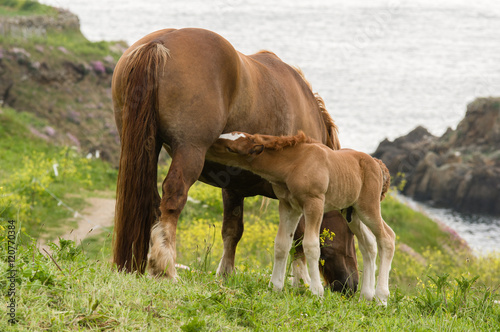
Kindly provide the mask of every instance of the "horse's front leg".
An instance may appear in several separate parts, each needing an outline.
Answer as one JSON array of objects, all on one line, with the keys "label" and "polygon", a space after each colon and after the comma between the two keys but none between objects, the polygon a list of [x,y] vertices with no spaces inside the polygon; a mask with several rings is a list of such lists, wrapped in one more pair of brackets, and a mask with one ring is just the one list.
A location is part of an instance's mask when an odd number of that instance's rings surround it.
[{"label": "horse's front leg", "polygon": [[303,209],[305,220],[305,227],[303,243],[304,253],[309,266],[310,282],[310,289],[312,293],[319,296],[323,296],[324,290],[321,280],[319,269],[320,245],[319,235],[324,208],[324,199],[315,198],[313,199],[308,199],[305,203]]},{"label": "horse's front leg", "polygon": [[176,227],[179,216],[187,200],[188,190],[199,177],[203,167],[205,154],[205,150],[197,148],[180,146],[173,154],[170,168],[162,186],[163,194],[160,205],[161,216],[159,221],[153,228],[151,232],[150,249],[148,256],[148,272],[153,275],[163,275],[169,278],[176,279],[177,275],[175,267],[176,255]]},{"label": "horse's front leg", "polygon": [[299,220],[301,213],[293,208],[285,202],[280,200],[279,209],[280,220],[277,235],[275,239],[274,250],[274,262],[271,280],[269,286],[273,285],[273,290],[281,290],[284,286],[287,259],[293,240],[293,236]]},{"label": "horse's front leg", "polygon": [[234,269],[235,253],[237,245],[242,236],[244,230],[243,215],[244,197],[232,190],[222,189],[222,193],[224,209],[223,221],[221,233],[222,235],[224,247],[223,248],[223,254],[217,270],[217,275],[225,276],[233,272]]}]

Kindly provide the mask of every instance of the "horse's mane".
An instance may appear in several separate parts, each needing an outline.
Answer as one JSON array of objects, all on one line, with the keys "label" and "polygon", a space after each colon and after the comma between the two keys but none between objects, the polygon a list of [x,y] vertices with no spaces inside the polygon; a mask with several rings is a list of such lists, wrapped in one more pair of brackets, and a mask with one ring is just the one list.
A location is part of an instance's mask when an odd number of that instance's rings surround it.
[{"label": "horse's mane", "polygon": [[255,54],[257,54],[257,55],[261,54],[265,54],[274,56],[279,59],[281,60],[275,53],[268,50],[261,50]]},{"label": "horse's mane", "polygon": [[325,103],[322,97],[318,93],[313,91],[311,83],[305,78],[305,75],[302,70],[298,67],[293,66],[294,69],[300,76],[309,88],[313,93],[320,112],[324,123],[326,127],[329,138],[329,142],[326,142],[328,146],[335,150],[339,150],[341,148],[338,136],[338,128],[326,108]]},{"label": "horse's mane", "polygon": [[280,151],[288,147],[293,147],[299,144],[308,143],[319,143],[319,142],[307,136],[303,131],[299,131],[297,135],[291,136],[276,136],[258,135],[260,134],[253,135],[253,139],[256,144],[260,144],[264,146],[264,148],[269,150]]}]

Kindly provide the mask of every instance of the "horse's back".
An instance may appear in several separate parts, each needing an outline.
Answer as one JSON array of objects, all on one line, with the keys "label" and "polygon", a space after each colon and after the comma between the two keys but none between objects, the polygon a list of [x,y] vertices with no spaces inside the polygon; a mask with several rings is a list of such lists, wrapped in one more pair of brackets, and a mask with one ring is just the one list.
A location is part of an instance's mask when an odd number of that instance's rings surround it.
[{"label": "horse's back", "polygon": [[247,88],[252,92],[253,101],[250,108],[246,110],[255,121],[262,119],[266,121],[265,125],[258,126],[258,130],[254,128],[241,128],[233,129],[250,133],[257,133],[275,135],[295,135],[298,130],[302,130],[312,137],[319,140],[324,141],[324,127],[315,97],[311,90],[309,85],[296,69],[285,63],[274,53],[267,51],[262,51],[248,56],[242,55],[245,70],[250,72],[249,76],[254,78]]},{"label": "horse's back", "polygon": [[117,65],[113,81],[113,99],[115,106],[116,122],[120,128],[123,105],[124,76],[128,74],[123,72],[130,53],[141,45],[153,42],[161,42],[168,50],[169,56],[164,65],[159,67],[161,71],[158,83],[159,134],[168,145],[175,140],[197,144],[211,144],[221,132],[239,131],[277,135],[293,135],[300,129],[313,138],[326,142],[325,127],[315,98],[307,83],[296,70],[285,63],[271,52],[261,52],[248,56],[236,51],[228,41],[216,33],[202,29],[188,28],[186,29],[166,29],[151,33],[135,43],[125,52]]}]

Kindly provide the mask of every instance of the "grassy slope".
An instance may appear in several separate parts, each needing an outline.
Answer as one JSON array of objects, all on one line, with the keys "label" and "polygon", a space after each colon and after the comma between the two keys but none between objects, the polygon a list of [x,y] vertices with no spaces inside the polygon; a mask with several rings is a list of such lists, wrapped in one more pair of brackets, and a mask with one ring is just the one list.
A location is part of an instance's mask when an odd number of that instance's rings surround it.
[{"label": "grassy slope", "polygon": [[[496,330],[500,325],[500,307],[492,301],[498,298],[500,259],[496,257],[477,259],[462,250],[430,220],[402,205],[389,196],[383,204],[384,217],[398,233],[398,247],[403,242],[409,244],[427,261],[423,264],[399,249],[396,254],[391,275],[391,299],[387,309],[357,301],[358,294],[352,300],[327,292],[322,301],[302,290],[294,290],[288,285],[283,293],[274,293],[267,288],[271,266],[272,241],[276,231],[277,214],[275,201],[270,202],[266,210],[262,210],[259,197],[248,200],[245,212],[246,225],[245,234],[238,249],[237,274],[225,281],[212,274],[221,255],[220,222],[222,212],[219,190],[199,183],[189,193],[196,201],[188,203],[179,223],[178,234],[179,261],[192,267],[194,272],[180,270],[180,283],[174,284],[167,281],[117,273],[109,262],[110,232],[92,239],[97,250],[91,252],[84,242],[85,256],[69,242],[64,250],[54,249],[52,259],[42,254],[24,238],[18,248],[16,260],[17,277],[16,290],[18,328],[29,330],[90,330],[113,329],[122,331],[149,330],[250,330],[332,330],[336,329],[409,330],[447,329],[468,330]],[[59,149],[30,136],[27,126],[41,126],[45,124],[26,114],[3,108],[0,115],[0,149],[6,152],[0,162],[0,168],[7,179],[18,170],[24,156],[43,152],[48,159],[59,155]],[[81,177],[70,176],[67,182],[52,182],[49,187],[63,198],[67,193],[83,192],[83,196],[91,194],[91,190],[113,186],[117,174],[101,161],[94,161],[88,169],[76,155],[73,160],[78,169],[90,171],[92,184],[85,184]],[[44,215],[59,224],[69,216],[56,213],[59,208],[51,198],[39,196],[41,204],[36,206],[34,215]],[[0,252],[0,285],[6,295],[8,270],[6,249]],[[446,272],[451,275],[440,290],[428,276],[444,278]],[[2,220],[1,248],[6,248],[6,220]],[[0,330],[10,330],[5,311],[0,318]],[[17,219],[17,232],[22,228],[19,221],[26,225],[34,221]],[[468,285],[477,274],[479,278],[469,290]],[[167,169],[164,165],[159,172],[164,174]],[[32,227],[25,227],[25,231],[31,232]]]},{"label": "grassy slope", "polygon": [[[370,303],[357,301],[357,294],[352,300],[326,291],[324,299],[318,299],[302,289],[292,289],[288,284],[283,292],[274,292],[268,289],[269,269],[254,272],[238,273],[224,280],[204,271],[180,271],[180,279],[178,283],[127,274],[117,273],[107,262],[89,261],[81,255],[73,256],[74,248],[70,246],[54,253],[53,257],[59,268],[47,257],[43,256],[34,248],[21,247],[18,252],[17,266],[19,282],[16,286],[18,327],[28,330],[104,330],[111,329],[119,331],[231,331],[256,330],[273,331],[280,330],[307,331],[330,330],[421,331],[432,330],[489,331],[499,330],[500,322],[500,306],[492,302],[498,295],[492,295],[491,289],[475,284],[469,289],[472,277],[459,279],[464,287],[456,285],[450,277],[448,284],[438,290],[432,282],[416,286],[411,293],[398,291],[394,283],[391,287],[393,294],[386,309]],[[0,330],[10,330],[5,313],[0,319]]]},{"label": "grassy slope", "polygon": [[40,2],[29,0],[3,0],[0,6],[0,15],[5,16],[16,16],[39,15],[56,15],[57,11],[52,7],[45,5],[38,3]]},{"label": "grassy slope", "polygon": [[[80,209],[83,205],[85,196],[96,190],[114,190],[116,171],[100,160],[88,160],[71,148],[54,146],[32,134],[28,128],[39,128],[45,126],[45,122],[28,113],[20,112],[7,108],[0,108],[0,149],[2,157],[0,161],[0,220],[16,219],[22,221],[26,232],[32,236],[44,238],[55,238],[77,224],[71,219],[73,213],[62,206],[50,195],[52,193],[73,208]],[[55,177],[53,167],[55,163],[59,164],[58,168],[59,176]],[[34,181],[40,181],[45,189],[41,188],[40,184]]]},{"label": "grassy slope", "polygon": [[[24,35],[4,33],[0,34],[0,59],[2,70],[2,79],[0,83],[0,99],[4,99],[4,104],[21,111],[29,112],[46,121],[49,126],[55,128],[55,136],[50,139],[59,144],[71,144],[68,132],[79,140],[84,150],[89,151],[99,150],[106,159],[117,163],[118,148],[110,95],[111,75],[116,62],[126,47],[125,42],[90,42],[75,25],[62,30],[52,29],[38,29],[43,32]],[[29,1],[10,0],[0,3],[0,22],[4,17],[24,15],[69,17],[70,14],[61,13],[53,8],[32,2],[36,5],[26,5]]]},{"label": "grassy slope", "polygon": [[[276,201],[262,211],[260,198],[248,199],[245,211],[245,233],[237,253],[237,273],[224,281],[213,274],[222,250],[220,236],[221,205],[219,190],[198,183],[189,193],[197,202],[189,202],[178,225],[178,261],[194,268],[192,272],[181,270],[179,283],[117,273],[109,262],[110,230],[76,248],[69,242],[63,242],[64,249],[53,247],[52,259],[40,253],[23,232],[36,236],[42,223],[48,225],[42,229],[56,235],[59,227],[71,216],[40,188],[30,186],[33,175],[45,178],[51,191],[78,209],[84,204],[82,197],[92,194],[92,190],[113,189],[117,171],[101,161],[87,161],[70,149],[54,147],[29,133],[28,127],[42,129],[48,123],[31,115],[5,108],[0,110],[0,198],[16,190],[20,199],[28,202],[26,210],[0,205],[0,284],[6,304],[8,286],[7,219],[16,218],[15,231],[20,234],[16,258],[17,278],[16,282],[17,326],[9,325],[5,310],[0,315],[0,330],[117,330],[121,331],[172,330],[196,331],[213,330],[384,330],[500,330],[500,306],[492,301],[498,300],[500,261],[498,257],[474,258],[433,222],[389,197],[383,204],[384,217],[398,235],[398,246],[391,274],[391,296],[388,308],[381,308],[369,303],[357,302],[358,294],[352,300],[326,291],[325,299],[318,299],[303,290],[294,290],[287,284],[284,292],[276,293],[267,289],[272,259],[272,245],[277,223]],[[82,47],[78,53],[91,59],[94,52],[105,54],[107,45],[75,42],[79,34],[71,38],[58,35],[44,40],[45,46],[58,45],[65,40],[67,47]],[[64,179],[52,177],[51,168],[54,160],[69,167]],[[413,248],[420,258],[399,249],[402,242]],[[27,192],[14,179],[24,179]],[[476,274],[480,279],[471,284]],[[167,172],[163,165],[160,174]],[[79,253],[83,247],[87,255]],[[11,1],[19,5],[24,1]]]}]

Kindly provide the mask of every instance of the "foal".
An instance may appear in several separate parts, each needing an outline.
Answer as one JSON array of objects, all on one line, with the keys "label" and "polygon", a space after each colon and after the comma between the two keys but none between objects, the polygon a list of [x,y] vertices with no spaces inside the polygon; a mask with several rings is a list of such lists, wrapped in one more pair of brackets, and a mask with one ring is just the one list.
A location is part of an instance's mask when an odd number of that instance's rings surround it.
[{"label": "foal", "polygon": [[[340,210],[349,223],[349,227],[357,237],[364,264],[363,283],[360,295],[368,300],[376,299],[386,306],[389,295],[388,280],[395,247],[395,234],[381,217],[380,201],[384,197],[390,182],[389,172],[383,163],[364,153],[348,149],[332,150],[326,146],[309,138],[301,131],[296,136],[282,137],[234,132],[221,135],[208,152],[212,160],[231,160],[231,165],[251,171],[270,182],[279,201],[280,222],[275,242],[275,259],[271,280],[275,290],[281,290],[284,285],[287,258],[299,218],[303,214],[305,218],[305,231],[303,241],[303,246],[310,272],[310,289],[312,293],[321,296],[324,291],[320,278],[318,262],[320,256],[319,233],[323,213],[332,210]],[[375,278],[377,247],[380,255],[380,268],[377,286],[375,290]]]}]

